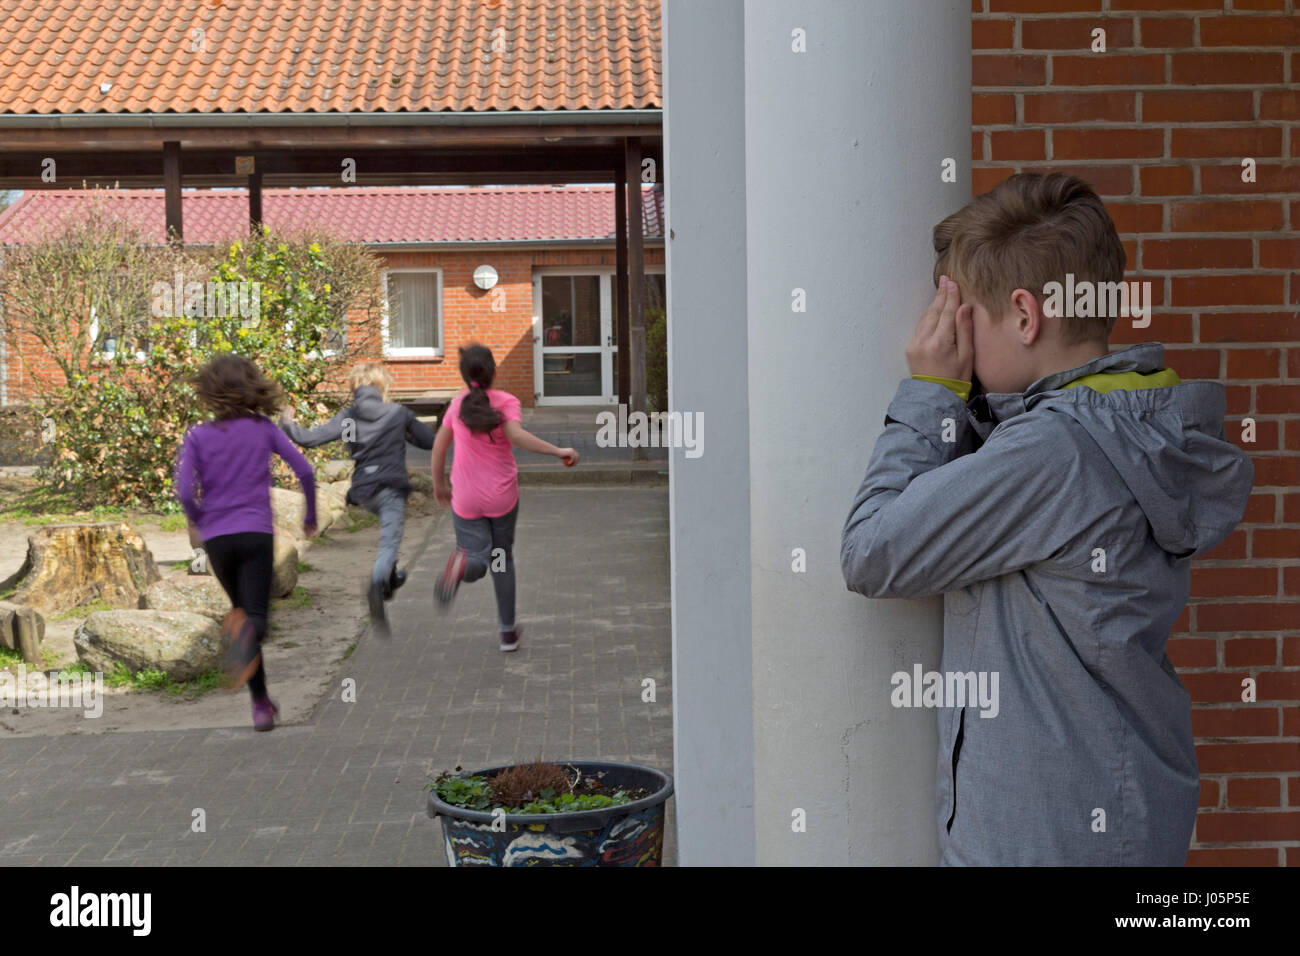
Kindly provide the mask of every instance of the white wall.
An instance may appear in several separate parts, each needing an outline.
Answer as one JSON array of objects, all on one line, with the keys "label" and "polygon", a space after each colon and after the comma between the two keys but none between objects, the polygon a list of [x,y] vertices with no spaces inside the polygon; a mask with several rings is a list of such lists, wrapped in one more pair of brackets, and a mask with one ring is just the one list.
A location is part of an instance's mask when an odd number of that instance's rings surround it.
[{"label": "white wall", "polygon": [[[667,221],[677,238],[669,241],[670,388],[674,408],[705,411],[707,441],[702,459],[672,458],[675,703],[680,861],[685,864],[724,862],[715,844],[692,845],[700,833],[733,832],[740,820],[719,814],[714,791],[747,787],[750,774],[735,755],[745,709],[752,708],[755,860],[760,863],[934,863],[938,856],[934,816],[935,712],[891,708],[890,674],[940,662],[941,602],[870,602],[846,591],[839,568],[840,531],[897,382],[907,374],[903,348],[932,293],[930,230],[970,197],[970,16],[965,0],[750,0],[665,0]],[[749,643],[740,651],[738,600],[748,590]],[[720,575],[716,601],[685,584]],[[747,515],[738,516],[736,479],[748,471]],[[744,680],[711,669],[728,663],[753,675],[748,699]],[[957,183],[939,181],[944,157],[957,160]],[[795,807],[807,812],[807,833],[790,829]],[[792,289],[806,290],[806,313],[792,312]],[[807,572],[791,571],[794,548],[807,552]],[[795,29],[806,31],[806,53],[791,51]],[[736,115],[736,82],[743,82],[743,131]],[[747,536],[749,562],[727,558]],[[745,335],[736,327],[736,309],[746,311]],[[735,274],[736,252],[746,260],[743,279]],[[747,448],[720,438],[747,434]],[[747,410],[735,397],[748,388]]]}]

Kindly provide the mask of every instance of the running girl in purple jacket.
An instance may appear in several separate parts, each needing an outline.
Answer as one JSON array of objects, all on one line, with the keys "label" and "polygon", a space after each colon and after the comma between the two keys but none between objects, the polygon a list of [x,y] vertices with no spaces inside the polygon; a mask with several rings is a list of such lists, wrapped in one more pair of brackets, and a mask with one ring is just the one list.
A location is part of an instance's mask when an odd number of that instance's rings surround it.
[{"label": "running girl in purple jacket", "polygon": [[266,633],[273,568],[273,538],[270,457],[277,454],[295,471],[306,499],[304,533],[309,537],[316,532],[316,500],[313,467],[269,417],[279,408],[280,390],[247,358],[229,353],[216,356],[198,372],[194,384],[198,396],[212,411],[213,419],[188,430],[178,454],[174,478],[178,496],[191,525],[191,539],[201,538],[214,574],[231,600],[232,608],[221,625],[227,651],[223,665],[227,688],[233,691],[246,682],[250,689],[255,730],[273,730],[278,709],[268,696],[260,646]]}]

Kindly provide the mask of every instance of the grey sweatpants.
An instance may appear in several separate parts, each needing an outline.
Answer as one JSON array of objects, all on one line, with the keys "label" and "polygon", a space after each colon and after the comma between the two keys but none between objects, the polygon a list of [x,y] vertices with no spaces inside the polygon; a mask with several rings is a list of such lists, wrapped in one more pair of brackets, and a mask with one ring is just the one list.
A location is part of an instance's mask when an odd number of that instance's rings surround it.
[{"label": "grey sweatpants", "polygon": [[399,550],[403,535],[406,505],[406,496],[393,488],[384,487],[379,489],[372,497],[363,502],[363,507],[378,516],[380,524],[380,538],[378,554],[372,570],[371,583],[387,581],[396,566]]},{"label": "grey sweatpants", "polygon": [[504,516],[467,519],[452,512],[457,545],[467,552],[464,581],[468,582],[480,579],[490,570],[497,604],[500,631],[505,632],[515,628],[516,579],[513,558],[513,543],[519,506],[517,501],[515,507]]}]

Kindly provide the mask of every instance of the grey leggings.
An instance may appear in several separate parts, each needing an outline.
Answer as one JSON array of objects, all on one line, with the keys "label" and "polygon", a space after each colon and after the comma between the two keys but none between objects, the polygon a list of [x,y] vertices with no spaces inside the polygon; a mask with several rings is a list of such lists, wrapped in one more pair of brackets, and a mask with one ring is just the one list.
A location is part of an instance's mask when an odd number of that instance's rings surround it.
[{"label": "grey leggings", "polygon": [[491,569],[499,619],[499,629],[503,632],[515,629],[516,578],[513,557],[513,544],[519,505],[518,500],[513,509],[504,516],[467,519],[452,512],[457,545],[467,552],[464,582],[479,580]]},{"label": "grey leggings", "polygon": [[371,584],[387,582],[397,564],[399,548],[403,537],[406,503],[406,495],[390,487],[381,487],[362,506],[380,518],[380,539],[377,557],[372,569]]}]

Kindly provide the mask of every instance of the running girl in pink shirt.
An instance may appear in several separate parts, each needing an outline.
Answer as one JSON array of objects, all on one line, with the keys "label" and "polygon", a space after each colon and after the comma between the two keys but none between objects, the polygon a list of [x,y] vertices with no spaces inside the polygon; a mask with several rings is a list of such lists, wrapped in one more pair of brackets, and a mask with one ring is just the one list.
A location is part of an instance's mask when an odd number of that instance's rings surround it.
[{"label": "running girl in pink shirt", "polygon": [[[459,349],[459,372],[469,388],[452,400],[436,436],[432,456],[434,492],[438,504],[452,510],[457,545],[436,585],[436,598],[444,608],[451,602],[461,581],[479,580],[491,569],[498,611],[501,651],[516,651],[521,630],[515,620],[516,577],[512,551],[519,501],[517,469],[511,446],[560,458],[568,468],[578,463],[579,453],[572,448],[559,448],[522,429],[520,400],[511,393],[491,388],[496,369],[493,353],[485,346],[473,344]],[[450,484],[446,477],[446,452],[455,443]]]}]

